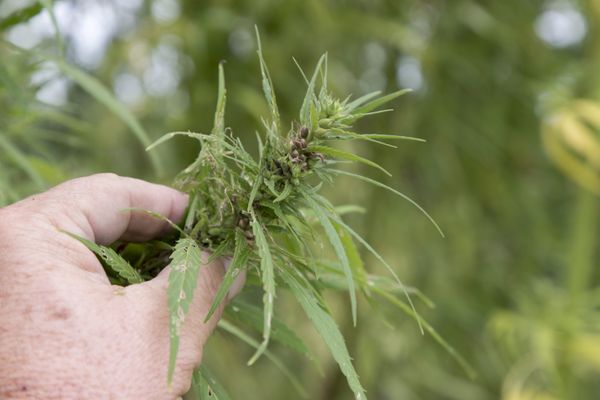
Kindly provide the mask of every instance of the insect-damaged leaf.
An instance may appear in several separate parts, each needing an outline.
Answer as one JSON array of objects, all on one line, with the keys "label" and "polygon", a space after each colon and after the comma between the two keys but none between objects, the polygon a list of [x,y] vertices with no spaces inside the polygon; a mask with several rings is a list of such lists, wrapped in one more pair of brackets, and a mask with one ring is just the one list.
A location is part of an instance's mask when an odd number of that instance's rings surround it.
[{"label": "insect-damaged leaf", "polygon": [[251,221],[253,233],[255,237],[259,255],[261,260],[260,265],[264,293],[263,297],[264,313],[263,341],[255,353],[248,362],[248,365],[252,365],[264,352],[269,342],[273,312],[273,306],[275,294],[275,283],[273,262],[270,247],[260,222],[256,217],[255,212],[251,212],[252,221]]},{"label": "insect-damaged leaf", "polygon": [[140,283],[144,281],[137,270],[136,270],[114,250],[108,247],[100,245],[72,233],[66,232],[65,233],[79,241],[101,258],[106,264],[109,267],[130,284]]},{"label": "insect-damaged leaf", "polygon": [[195,240],[188,238],[182,238],[177,243],[173,252],[170,257],[171,259],[167,293],[168,297],[169,320],[170,342],[170,350],[168,370],[168,383],[171,383],[174,371],[179,345],[180,328],[184,321],[193,297],[194,290],[197,284],[198,274],[202,261],[201,251]]}]

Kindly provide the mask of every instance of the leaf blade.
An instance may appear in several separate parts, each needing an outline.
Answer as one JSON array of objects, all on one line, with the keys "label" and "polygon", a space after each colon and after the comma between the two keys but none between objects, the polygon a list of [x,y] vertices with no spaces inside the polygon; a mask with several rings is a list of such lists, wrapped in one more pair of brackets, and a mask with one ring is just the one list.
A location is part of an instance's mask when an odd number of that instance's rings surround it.
[{"label": "leaf blade", "polygon": [[196,287],[199,270],[202,263],[202,258],[201,251],[196,242],[190,238],[182,238],[177,243],[171,256],[170,271],[168,279],[168,286],[167,291],[169,315],[170,346],[168,372],[167,380],[169,385],[171,384],[175,368],[176,360],[179,347],[179,331],[187,313],[193,297],[194,290]]}]

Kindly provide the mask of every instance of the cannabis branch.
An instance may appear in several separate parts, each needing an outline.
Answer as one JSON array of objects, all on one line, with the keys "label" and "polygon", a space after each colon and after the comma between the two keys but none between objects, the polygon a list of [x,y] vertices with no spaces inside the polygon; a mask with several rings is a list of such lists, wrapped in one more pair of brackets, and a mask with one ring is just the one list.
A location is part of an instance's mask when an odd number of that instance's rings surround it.
[{"label": "cannabis branch", "polygon": [[[249,363],[254,363],[263,353],[273,359],[267,348],[271,338],[310,356],[310,352],[299,338],[273,315],[277,286],[290,289],[329,348],[357,399],[365,396],[342,336],[320,294],[334,279],[349,293],[353,321],[356,325],[356,288],[367,296],[378,295],[400,308],[418,321],[421,328],[427,331],[467,368],[466,364],[432,328],[418,317],[408,293],[391,267],[370,244],[342,220],[341,211],[318,193],[324,183],[335,184],[335,176],[346,175],[389,190],[414,204],[439,228],[430,216],[408,197],[376,180],[337,168],[341,162],[357,162],[376,168],[389,175],[385,169],[372,161],[330,145],[337,141],[368,141],[391,147],[389,140],[422,140],[417,138],[383,134],[361,134],[353,131],[353,125],[361,118],[381,112],[380,107],[406,92],[402,90],[383,96],[374,92],[353,100],[336,98],[327,89],[327,55],[321,57],[310,79],[302,72],[308,86],[298,117],[287,130],[283,128],[270,75],[263,57],[259,39],[258,51],[264,93],[270,110],[270,116],[263,120],[264,135],[257,134],[258,158],[253,157],[225,124],[226,91],[223,67],[219,65],[219,90],[212,133],[175,132],[165,135],[148,148],[150,149],[180,134],[199,140],[201,147],[197,159],[177,176],[175,185],[190,196],[189,208],[182,226],[173,225],[176,235],[161,242],[147,242],[137,257],[127,257],[131,264],[114,251],[109,261],[106,257],[106,249],[87,243],[113,270],[111,277],[114,282],[125,284],[151,278],[168,262],[171,267],[168,291],[171,345],[168,375],[169,383],[174,370],[179,344],[179,331],[193,297],[203,250],[211,253],[209,261],[221,257],[231,257],[231,263],[207,315],[207,321],[225,298],[236,277],[244,270],[263,287],[262,342],[258,343],[226,318],[218,326],[257,348]],[[393,279],[373,276],[367,272],[355,243],[359,243],[386,267]],[[207,375],[207,370],[203,366],[193,378],[219,398],[227,397]],[[322,237],[329,243],[337,260],[331,263],[314,244]],[[236,306],[244,313],[256,314],[256,306],[236,301]],[[302,387],[288,370],[287,375],[302,392]],[[406,304],[396,296],[405,294]],[[127,245],[120,253],[127,256]]]}]

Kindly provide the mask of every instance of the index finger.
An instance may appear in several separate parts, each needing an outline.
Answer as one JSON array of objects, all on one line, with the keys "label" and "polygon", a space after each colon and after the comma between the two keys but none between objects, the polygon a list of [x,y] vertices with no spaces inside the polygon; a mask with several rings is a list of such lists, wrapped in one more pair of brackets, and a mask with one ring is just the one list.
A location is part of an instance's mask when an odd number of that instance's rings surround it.
[{"label": "index finger", "polygon": [[143,209],[162,215],[175,222],[183,217],[188,201],[187,195],[169,187],[151,183],[142,180],[110,174],[99,174],[68,181],[37,196],[33,196],[24,201],[37,202],[41,212],[50,217],[57,228],[74,233],[100,244],[109,244],[119,239],[134,241],[148,240],[162,232],[168,227],[168,223],[143,212],[131,210],[133,208]]}]

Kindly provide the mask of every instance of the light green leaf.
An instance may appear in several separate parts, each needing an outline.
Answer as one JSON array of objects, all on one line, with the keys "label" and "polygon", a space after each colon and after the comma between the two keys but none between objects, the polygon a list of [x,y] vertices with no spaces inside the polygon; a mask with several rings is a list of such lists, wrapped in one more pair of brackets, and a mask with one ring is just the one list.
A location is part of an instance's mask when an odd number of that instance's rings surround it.
[{"label": "light green leaf", "polygon": [[224,388],[219,382],[211,371],[203,364],[195,370],[193,377],[193,385],[196,393],[199,397],[200,400],[230,400],[231,398]]},{"label": "light green leaf", "polygon": [[366,399],[366,396],[353,365],[342,335],[330,314],[323,309],[315,293],[310,290],[308,282],[295,271],[290,271],[286,268],[280,268],[280,275],[290,288],[307,315],[313,323],[317,331],[323,339],[330,350],[333,357],[338,364],[356,398],[360,400]]},{"label": "light green leaf", "polygon": [[205,318],[205,323],[209,320],[229,291],[236,278],[245,267],[248,261],[251,251],[243,234],[239,229],[236,229],[235,236],[235,250],[229,267],[218,289],[211,306]]},{"label": "light green leaf", "polygon": [[171,139],[176,136],[187,136],[196,139],[201,143],[205,140],[211,140],[211,136],[206,134],[192,132],[178,131],[176,132],[171,132],[164,135],[146,147],[146,151],[150,151],[157,146]]},{"label": "light green leaf", "polygon": [[251,222],[260,258],[261,258],[260,267],[264,293],[263,297],[264,313],[263,342],[248,362],[248,365],[252,365],[264,352],[269,342],[271,329],[271,323],[273,315],[273,306],[275,294],[275,283],[273,261],[268,242],[266,238],[262,227],[253,210],[251,212]]},{"label": "light green leaf", "polygon": [[412,89],[402,89],[375,99],[359,107],[354,109],[352,113],[356,115],[366,114],[389,102],[398,97],[402,96],[402,95],[412,91]]},{"label": "light green leaf", "polygon": [[272,120],[276,125],[277,128],[279,128],[280,120],[279,113],[272,81],[265,61],[263,56],[262,47],[259,31],[257,26],[255,26],[255,29],[258,47],[257,53],[258,53],[261,71],[262,79],[263,90],[271,111]]},{"label": "light green leaf", "polygon": [[311,120],[310,109],[314,94],[314,90],[316,82],[316,80],[322,65],[326,58],[328,54],[323,54],[318,61],[310,81],[308,85],[307,91],[302,104],[300,112],[300,122],[305,126],[311,126]]},{"label": "light green leaf", "polygon": [[[405,295],[409,304],[413,311],[416,320],[420,330],[423,334],[423,329],[421,323],[421,319],[415,308],[411,298],[405,286],[401,281],[393,269],[377,251],[365,240],[357,233],[339,218],[332,216],[332,218],[337,224],[343,228],[374,255],[385,267],[389,271],[396,281],[403,289]],[[361,276],[362,279],[366,276]]]},{"label": "light green leaf", "polygon": [[144,282],[138,271],[133,268],[130,264],[111,248],[99,245],[89,240],[75,234],[64,231],[63,232],[84,244],[89,249],[100,257],[111,269],[117,273],[129,283],[132,284],[140,283]]},{"label": "light green leaf", "polygon": [[292,192],[292,186],[290,183],[286,182],[285,181],[285,185],[282,191],[273,201],[275,203],[277,203],[282,201],[286,199]]},{"label": "light green leaf", "polygon": [[[353,277],[355,277],[359,282],[363,282],[367,281],[367,273],[363,261],[357,248],[351,236],[343,226],[336,222],[332,223],[339,236],[345,252],[348,258]],[[368,286],[364,284],[363,289],[368,293]]]},{"label": "light green leaf", "polygon": [[37,2],[26,7],[19,9],[0,20],[0,32],[1,32],[15,25],[29,21],[32,18],[37,15],[43,10],[43,6]]},{"label": "light green leaf", "polygon": [[378,169],[385,173],[386,175],[391,176],[389,172],[382,167],[376,163],[372,161],[352,153],[337,149],[325,146],[314,145],[310,145],[307,150],[311,151],[318,152],[332,157],[345,160],[354,161],[365,164]]},{"label": "light green leaf", "polygon": [[179,345],[179,339],[180,329],[189,310],[189,306],[192,301],[197,282],[199,270],[202,263],[201,251],[196,242],[190,238],[182,238],[177,243],[171,256],[169,279],[167,291],[168,298],[170,341],[170,352],[168,370],[168,383],[171,384],[175,366]]},{"label": "light green leaf", "polygon": [[225,121],[224,123],[226,100],[226,92],[223,65],[224,64],[220,63],[218,69],[218,88],[217,105],[215,115],[213,131],[212,133],[215,135],[224,136],[225,132]]},{"label": "light green leaf", "polygon": [[342,241],[335,228],[329,219],[326,212],[310,195],[304,194],[304,197],[309,207],[312,209],[324,230],[343,268],[347,281],[351,304],[353,324],[356,325],[357,317],[357,310],[356,293],[352,269]]},{"label": "light green leaf", "polygon": [[351,111],[373,98],[381,94],[381,92],[382,91],[378,90],[364,95],[354,100],[346,105],[346,109],[347,111]]}]

